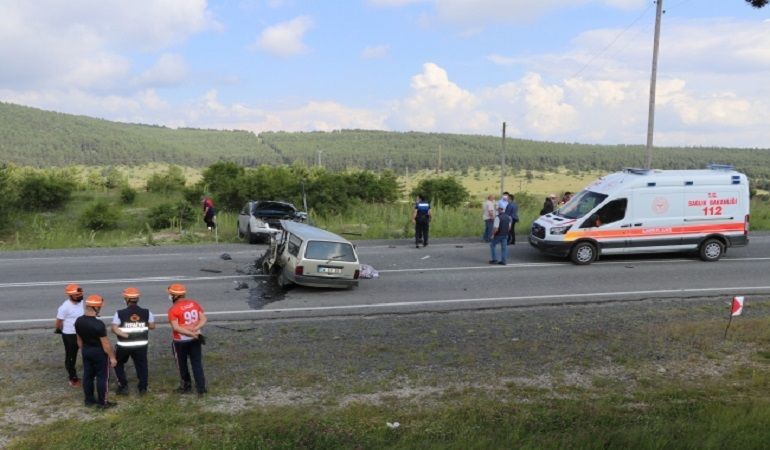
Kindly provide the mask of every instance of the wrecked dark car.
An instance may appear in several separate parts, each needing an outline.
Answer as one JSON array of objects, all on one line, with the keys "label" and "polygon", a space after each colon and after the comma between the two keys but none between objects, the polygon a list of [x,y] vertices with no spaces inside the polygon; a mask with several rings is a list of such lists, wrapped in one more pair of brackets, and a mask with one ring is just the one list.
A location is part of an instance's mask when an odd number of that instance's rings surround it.
[{"label": "wrecked dark car", "polygon": [[240,212],[238,218],[237,231],[239,238],[248,240],[252,244],[260,242],[268,242],[271,235],[282,231],[281,220],[286,220],[304,223],[307,221],[307,213],[299,210],[291,203],[280,201],[248,201]]}]

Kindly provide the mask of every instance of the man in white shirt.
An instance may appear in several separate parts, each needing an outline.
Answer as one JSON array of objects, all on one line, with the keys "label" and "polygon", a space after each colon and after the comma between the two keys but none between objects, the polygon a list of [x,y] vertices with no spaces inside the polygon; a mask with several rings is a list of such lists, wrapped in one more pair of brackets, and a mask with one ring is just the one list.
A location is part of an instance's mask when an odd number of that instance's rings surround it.
[{"label": "man in white shirt", "polygon": [[484,242],[490,242],[493,225],[494,220],[496,216],[495,199],[494,195],[489,194],[486,200],[483,205],[483,215],[482,215],[485,225],[484,233],[482,237]]},{"label": "man in white shirt", "polygon": [[57,310],[55,325],[55,333],[61,334],[65,350],[65,368],[68,373],[70,387],[80,387],[81,383],[76,370],[76,363],[78,351],[77,336],[74,325],[76,319],[84,314],[84,310],[82,302],[83,298],[83,291],[81,287],[76,284],[68,284],[65,288],[65,292],[68,297]]}]

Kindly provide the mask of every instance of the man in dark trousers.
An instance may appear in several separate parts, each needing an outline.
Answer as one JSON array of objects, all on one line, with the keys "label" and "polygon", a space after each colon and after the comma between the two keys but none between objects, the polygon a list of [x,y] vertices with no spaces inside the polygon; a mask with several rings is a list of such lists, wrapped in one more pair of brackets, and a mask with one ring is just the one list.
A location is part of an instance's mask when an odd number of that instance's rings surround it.
[{"label": "man in dark trousers", "polygon": [[[107,391],[109,368],[115,366],[117,362],[106,333],[106,328],[103,322],[97,318],[105,300],[100,295],[90,295],[85,301],[85,310],[84,315],[78,318],[75,323],[78,345],[81,349],[84,369],[82,386],[83,385],[86,406],[93,406],[101,408],[109,408],[117,404],[107,401]],[[96,389],[96,399],[94,395],[94,385]]]},{"label": "man in dark trousers", "polygon": [[510,231],[508,235],[508,245],[515,245],[515,224],[519,221],[518,212],[518,206],[515,201],[514,195],[505,192],[504,195],[507,196],[509,202],[505,210],[505,214],[511,218],[511,227]]},{"label": "man in dark trousers", "polygon": [[188,368],[188,359],[189,359],[198,395],[207,394],[206,384],[202,361],[202,344],[206,343],[204,337],[199,330],[206,324],[207,320],[203,310],[195,300],[186,298],[186,287],[181,284],[171,284],[167,290],[173,305],[168,311],[168,319],[172,329],[173,343],[173,349],[179,371],[181,384],[177,391],[183,394],[190,393],[192,388],[190,372]]},{"label": "man in dark trousers", "polygon": [[423,246],[428,246],[429,223],[430,223],[432,216],[430,207],[430,203],[426,201],[422,194],[417,196],[412,219],[412,221],[415,225],[415,245],[418,249],[422,240]]},{"label": "man in dark trousers", "polygon": [[131,358],[134,364],[138,380],[138,391],[141,396],[146,393],[148,385],[148,368],[147,355],[149,331],[155,328],[155,321],[154,316],[149,310],[138,306],[141,293],[136,287],[129,287],[123,290],[123,296],[127,307],[118,311],[114,314],[111,327],[112,331],[117,337],[116,354],[117,364],[114,369],[118,381],[117,394],[124,395],[128,393],[128,387],[124,364]]},{"label": "man in dark trousers", "polygon": [[58,307],[55,323],[55,328],[54,332],[62,335],[62,340],[65,350],[65,368],[68,373],[69,381],[69,386],[76,388],[81,386],[81,382],[76,370],[76,363],[78,351],[77,335],[74,326],[76,319],[83,315],[84,309],[82,302],[83,298],[83,290],[78,284],[69,284],[65,286],[65,294],[69,297]]},{"label": "man in dark trousers", "polygon": [[[492,239],[490,245],[491,258],[488,262],[491,264],[507,265],[507,249],[508,235],[510,231],[511,223],[511,218],[505,212],[505,206],[503,202],[498,203],[498,215],[495,219],[493,225]],[[496,247],[499,243],[501,249],[500,260],[497,259],[496,251]]]}]

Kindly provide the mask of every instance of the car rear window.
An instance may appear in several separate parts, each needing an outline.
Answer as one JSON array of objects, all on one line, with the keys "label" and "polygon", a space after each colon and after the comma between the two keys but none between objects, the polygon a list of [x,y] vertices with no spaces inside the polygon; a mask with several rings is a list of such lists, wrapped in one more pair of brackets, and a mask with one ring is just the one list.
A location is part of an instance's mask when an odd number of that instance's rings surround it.
[{"label": "car rear window", "polygon": [[307,245],[305,253],[305,258],[319,260],[330,260],[350,262],[356,262],[357,260],[352,245],[346,243],[342,243],[325,241],[310,241]]}]

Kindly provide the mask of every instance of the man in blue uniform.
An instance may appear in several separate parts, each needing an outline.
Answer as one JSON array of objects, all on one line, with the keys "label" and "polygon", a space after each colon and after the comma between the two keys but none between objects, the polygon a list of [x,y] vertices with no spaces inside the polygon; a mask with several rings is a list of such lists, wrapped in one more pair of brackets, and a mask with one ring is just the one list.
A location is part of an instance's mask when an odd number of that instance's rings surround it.
[{"label": "man in blue uniform", "polygon": [[125,364],[130,357],[134,364],[138,380],[138,391],[141,396],[146,393],[148,385],[148,370],[147,355],[149,331],[155,328],[155,322],[153,314],[147,309],[139,307],[138,303],[141,293],[136,287],[128,287],[122,292],[127,307],[118,311],[114,314],[111,327],[112,331],[117,337],[116,354],[117,364],[114,369],[118,381],[117,394],[124,395],[128,393],[128,388],[125,370]]},{"label": "man in blue uniform", "polygon": [[[109,367],[115,367],[117,362],[106,333],[106,328],[103,322],[97,318],[105,300],[100,295],[90,295],[85,301],[85,313],[75,321],[75,328],[77,335],[77,343],[81,350],[83,362],[83,379],[82,383],[86,406],[94,406],[102,408],[109,408],[117,404],[107,401],[107,390]],[[94,394],[94,387],[96,387],[96,398]]]},{"label": "man in blue uniform", "polygon": [[429,202],[425,200],[422,194],[417,196],[413,214],[412,221],[415,225],[415,242],[416,248],[420,248],[420,243],[422,240],[423,246],[428,246],[428,241],[429,225],[432,215]]}]

